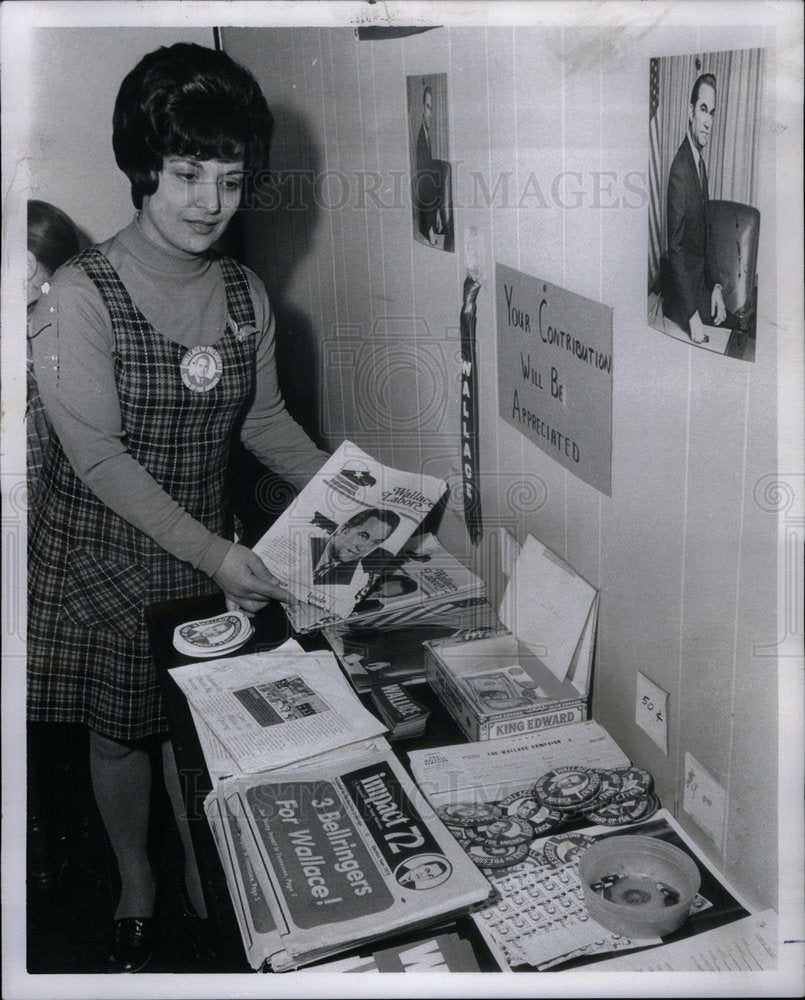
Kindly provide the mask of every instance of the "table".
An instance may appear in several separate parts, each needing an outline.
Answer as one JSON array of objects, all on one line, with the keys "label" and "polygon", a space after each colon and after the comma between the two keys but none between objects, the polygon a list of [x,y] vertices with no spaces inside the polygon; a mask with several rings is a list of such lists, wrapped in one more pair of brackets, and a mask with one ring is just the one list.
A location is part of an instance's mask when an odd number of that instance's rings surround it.
[{"label": "table", "polygon": [[[212,786],[186,698],[168,672],[172,667],[197,661],[178,652],[173,646],[174,628],[183,622],[210,617],[226,610],[224,594],[218,593],[205,597],[174,600],[151,605],[146,614],[152,646],[165,699],[171,739],[210,923],[211,938],[215,939],[221,972],[250,972],[224,874],[203,809],[203,802]],[[330,649],[320,633],[294,635],[280,604],[272,601],[252,619],[256,631],[249,641],[229,655],[268,651],[292,637],[307,651]],[[428,686],[423,684],[415,687],[415,697],[431,711],[426,731],[422,736],[392,744],[402,763],[407,767],[407,751],[464,742],[463,734]],[[501,971],[470,918],[450,920],[471,943],[482,971]],[[410,935],[396,935],[384,941],[384,945],[403,944]],[[367,709],[372,710],[371,700],[364,694],[361,699]]]},{"label": "table", "polygon": [[[222,972],[252,972],[246,960],[238,926],[221,864],[202,806],[211,785],[186,698],[167,672],[176,665],[198,662],[177,652],[171,642],[176,625],[191,620],[209,617],[226,611],[222,593],[208,597],[172,601],[150,606],[147,615],[152,644],[165,696],[170,732],[210,922],[210,935],[215,941]],[[712,908],[693,913],[688,923],[664,941],[680,940],[747,915],[748,910],[703,862],[692,854],[700,868],[703,895],[712,903]],[[415,687],[415,697],[429,708],[431,713],[425,735],[391,744],[404,766],[408,766],[407,751],[466,742],[462,733],[427,684]],[[306,651],[329,649],[321,634],[294,635],[279,604],[272,602],[254,618],[255,634],[232,655],[271,650],[293,636]],[[471,943],[481,971],[501,971],[472,919],[463,917],[448,921]],[[351,953],[369,954],[379,947],[399,945],[422,935],[421,929],[411,934],[393,935]],[[565,970],[588,965],[592,959],[584,958],[566,963]],[[579,818],[567,826],[569,833],[587,824]],[[372,703],[366,694],[360,698],[370,711]]]}]

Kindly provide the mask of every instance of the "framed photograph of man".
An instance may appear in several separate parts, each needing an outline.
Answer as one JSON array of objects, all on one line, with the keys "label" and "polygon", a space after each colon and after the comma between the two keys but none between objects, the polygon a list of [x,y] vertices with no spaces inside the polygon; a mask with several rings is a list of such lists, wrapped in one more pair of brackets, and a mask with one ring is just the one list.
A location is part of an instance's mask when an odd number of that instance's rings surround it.
[{"label": "framed photograph of man", "polygon": [[408,131],[411,167],[413,232],[417,242],[450,252],[454,251],[454,228],[452,194],[452,170],[450,162],[449,112],[446,74],[431,74],[424,76],[411,76],[407,78]]},{"label": "framed photograph of man", "polygon": [[761,219],[757,206],[764,49],[745,50],[654,58],[650,60],[648,290],[648,322],[655,329],[709,351],[748,361],[755,359],[757,315],[757,261]]}]

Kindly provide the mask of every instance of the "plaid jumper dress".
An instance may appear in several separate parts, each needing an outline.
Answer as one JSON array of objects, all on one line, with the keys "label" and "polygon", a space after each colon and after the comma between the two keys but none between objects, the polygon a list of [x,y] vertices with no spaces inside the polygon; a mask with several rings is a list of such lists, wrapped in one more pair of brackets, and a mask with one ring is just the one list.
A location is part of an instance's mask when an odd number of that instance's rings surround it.
[{"label": "plaid jumper dress", "polygon": [[[28,715],[32,721],[80,722],[110,737],[131,741],[164,732],[168,726],[144,618],[145,607],[153,602],[214,592],[217,588],[208,576],[169,554],[145,534],[108,508],[78,479],[55,436],[45,456],[40,491],[29,534],[28,659]],[[240,416],[252,397],[255,350],[254,335],[240,339],[228,328],[214,345],[222,360],[222,379],[208,392],[191,391],[182,381],[180,363],[188,349],[161,336],[138,310],[109,260],[93,247],[74,260],[96,286],[111,316],[114,336],[114,367],[126,445],[131,454],[180,505],[211,531],[231,538],[231,519],[227,503],[226,476],[231,440]],[[237,263],[224,257],[219,261],[225,283],[228,315],[239,326],[256,322],[246,274]]]}]

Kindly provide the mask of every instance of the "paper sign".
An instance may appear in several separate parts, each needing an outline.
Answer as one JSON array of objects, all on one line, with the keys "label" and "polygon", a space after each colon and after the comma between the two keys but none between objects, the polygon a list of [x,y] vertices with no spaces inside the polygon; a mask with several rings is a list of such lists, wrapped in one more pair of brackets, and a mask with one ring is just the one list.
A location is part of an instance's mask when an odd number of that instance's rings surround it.
[{"label": "paper sign", "polygon": [[667,755],[667,693],[638,671],[636,690],[636,722],[662,751]]},{"label": "paper sign", "polygon": [[562,466],[601,492],[611,496],[612,396],[612,308],[497,263],[496,274],[496,303],[500,416]]}]

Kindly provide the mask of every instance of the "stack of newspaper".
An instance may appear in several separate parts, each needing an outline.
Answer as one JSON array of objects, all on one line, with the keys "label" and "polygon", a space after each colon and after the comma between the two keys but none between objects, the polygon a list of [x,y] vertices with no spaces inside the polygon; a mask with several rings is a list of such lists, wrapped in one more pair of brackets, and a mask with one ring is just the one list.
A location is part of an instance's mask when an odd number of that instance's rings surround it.
[{"label": "stack of newspaper", "polygon": [[294,643],[279,650],[177,667],[170,672],[189,700],[214,786],[204,805],[226,876],[249,962],[254,969],[290,970],[399,930],[432,923],[468,909],[489,896],[490,885],[446,829],[391,752],[381,722],[363,708],[330,653],[303,653]]},{"label": "stack of newspaper", "polygon": [[[253,967],[260,967],[266,959],[274,972],[295,968],[397,931],[431,923],[465,910],[488,897],[491,886],[440,822],[388,747],[378,745],[291,768],[223,780],[207,799],[206,808],[218,842],[230,858],[240,849],[241,867],[254,873],[255,884],[242,886],[244,895],[257,893],[264,920],[259,952],[246,946]],[[246,919],[245,943],[254,937]],[[273,922],[273,930],[267,930],[266,916]]]}]

